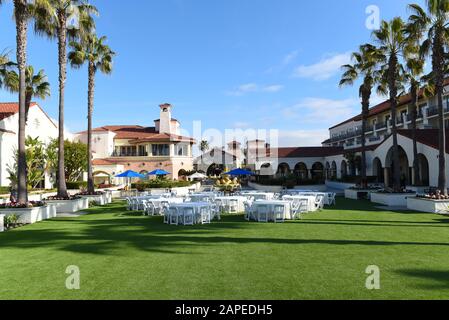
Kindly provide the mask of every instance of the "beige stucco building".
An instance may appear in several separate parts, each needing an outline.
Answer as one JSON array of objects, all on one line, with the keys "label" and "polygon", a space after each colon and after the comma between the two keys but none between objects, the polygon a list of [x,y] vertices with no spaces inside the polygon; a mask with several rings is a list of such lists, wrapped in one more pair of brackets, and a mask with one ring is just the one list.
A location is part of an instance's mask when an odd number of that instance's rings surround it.
[{"label": "beige stucco building", "polygon": [[[195,143],[193,138],[181,136],[180,132],[181,128],[178,120],[172,118],[172,107],[169,103],[160,106],[160,118],[154,121],[154,126],[146,127],[135,125],[109,125],[93,129],[92,139],[93,147],[93,152],[94,177],[110,177],[104,180],[114,180],[114,176],[128,170],[132,170],[139,173],[144,174],[157,169],[162,169],[170,173],[169,177],[173,179],[179,179],[185,172],[193,169],[193,163],[192,148]],[[87,144],[87,132],[81,132],[75,135],[75,139]]]}]

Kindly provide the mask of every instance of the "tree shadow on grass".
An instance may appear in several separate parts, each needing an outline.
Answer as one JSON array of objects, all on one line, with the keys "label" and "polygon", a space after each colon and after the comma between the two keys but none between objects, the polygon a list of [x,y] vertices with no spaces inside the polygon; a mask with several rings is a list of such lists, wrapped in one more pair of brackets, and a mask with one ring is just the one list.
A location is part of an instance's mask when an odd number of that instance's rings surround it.
[{"label": "tree shadow on grass", "polygon": [[432,282],[434,284],[425,284],[415,285],[415,287],[428,290],[443,289],[449,290],[449,271],[430,270],[416,269],[406,269],[402,270],[396,270],[397,273],[410,278],[419,279]]},{"label": "tree shadow on grass", "polygon": [[[368,246],[449,246],[447,242],[379,241],[356,239],[296,239],[269,237],[262,236],[270,225],[245,222],[242,216],[223,216],[222,221],[213,223],[209,225],[198,225],[186,227],[166,225],[161,217],[129,216],[123,205],[118,202],[106,207],[89,209],[89,215],[74,219],[55,219],[22,228],[0,235],[1,248],[16,248],[20,249],[37,248],[44,248],[74,253],[102,255],[127,254],[127,247],[147,252],[152,252],[174,254],[201,254],[201,247],[217,246],[232,244],[305,245],[348,246],[354,245]],[[359,225],[364,226],[368,224],[349,220],[306,220],[297,223],[302,224]],[[279,225],[280,235],[285,234],[296,222]],[[260,237],[248,236],[245,230],[256,230],[260,228]],[[373,225],[386,226],[380,221],[376,221]],[[392,222],[386,221],[393,226],[401,226]]]}]

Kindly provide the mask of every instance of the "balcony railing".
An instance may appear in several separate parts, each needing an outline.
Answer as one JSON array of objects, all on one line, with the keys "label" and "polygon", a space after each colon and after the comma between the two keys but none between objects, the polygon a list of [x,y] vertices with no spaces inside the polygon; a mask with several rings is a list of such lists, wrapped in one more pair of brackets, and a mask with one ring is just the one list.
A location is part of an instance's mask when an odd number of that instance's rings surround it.
[{"label": "balcony railing", "polygon": [[111,156],[114,157],[147,157],[148,155],[148,153],[146,152],[113,152]]}]

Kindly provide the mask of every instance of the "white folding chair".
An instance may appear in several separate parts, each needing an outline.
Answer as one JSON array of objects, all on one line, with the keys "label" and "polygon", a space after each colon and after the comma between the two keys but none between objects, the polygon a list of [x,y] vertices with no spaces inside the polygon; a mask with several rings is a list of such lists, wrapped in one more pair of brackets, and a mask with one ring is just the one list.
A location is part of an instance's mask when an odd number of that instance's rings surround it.
[{"label": "white folding chair", "polygon": [[170,207],[168,212],[170,225],[177,225],[179,224],[179,220],[180,214],[178,208],[172,207]]},{"label": "white folding chair", "polygon": [[268,206],[266,205],[259,205],[257,208],[257,218],[258,222],[268,222]]},{"label": "white folding chair", "polygon": [[211,208],[203,207],[202,207],[200,211],[201,217],[201,223],[204,224],[210,224],[211,222]]},{"label": "white folding chair", "polygon": [[232,200],[229,200],[228,208],[228,212],[232,214],[238,213],[238,207],[239,203],[238,200],[234,199],[230,199]]},{"label": "white folding chair", "polygon": [[324,209],[324,196],[322,195],[317,195],[316,198],[315,202],[315,206],[318,211],[320,211]]},{"label": "white folding chair", "polygon": [[168,207],[164,207],[162,210],[161,214],[163,215],[164,219],[164,224],[170,224],[170,208]]},{"label": "white folding chair", "polygon": [[274,208],[274,222],[277,223],[284,223],[285,221],[285,206],[283,205],[275,205]]},{"label": "white folding chair", "polygon": [[328,194],[329,205],[336,205],[336,193],[328,193],[327,196]]},{"label": "white folding chair", "polygon": [[244,217],[246,221],[250,221],[252,216],[253,210],[252,211],[252,206],[250,202],[246,202],[244,203],[245,211],[245,215]]},{"label": "white folding chair", "polygon": [[190,207],[185,207],[182,213],[183,221],[183,225],[194,225],[194,209]]},{"label": "white folding chair", "polygon": [[127,203],[127,210],[130,211],[133,209],[133,203],[131,198],[127,197],[126,199]]}]

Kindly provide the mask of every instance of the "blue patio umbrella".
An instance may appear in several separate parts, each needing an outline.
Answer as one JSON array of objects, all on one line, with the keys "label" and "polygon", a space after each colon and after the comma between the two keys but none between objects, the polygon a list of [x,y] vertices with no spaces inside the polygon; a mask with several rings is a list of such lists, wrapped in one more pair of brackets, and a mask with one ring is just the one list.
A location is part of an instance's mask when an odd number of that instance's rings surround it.
[{"label": "blue patio umbrella", "polygon": [[225,175],[238,176],[250,176],[255,175],[251,172],[246,170],[240,169],[235,169],[226,173],[224,173]]},{"label": "blue patio umbrella", "polygon": [[131,170],[129,170],[127,171],[115,176],[117,178],[145,178],[145,176]]},{"label": "blue patio umbrella", "polygon": [[170,173],[164,170],[159,169],[155,170],[147,174],[149,175],[152,176],[150,175],[160,176],[169,175]]}]

